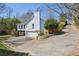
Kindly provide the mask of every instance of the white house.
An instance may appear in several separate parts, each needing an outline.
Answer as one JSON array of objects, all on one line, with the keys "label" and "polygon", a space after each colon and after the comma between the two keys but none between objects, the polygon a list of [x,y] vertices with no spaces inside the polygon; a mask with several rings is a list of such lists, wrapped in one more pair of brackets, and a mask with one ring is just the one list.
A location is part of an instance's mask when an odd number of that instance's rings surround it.
[{"label": "white house", "polygon": [[29,18],[31,19],[26,19],[28,20],[23,23],[21,23],[17,24],[17,30],[19,35],[24,35],[30,37],[37,37],[40,32],[43,31],[43,22],[40,17],[40,12],[38,11],[36,11],[32,13],[33,15]]}]

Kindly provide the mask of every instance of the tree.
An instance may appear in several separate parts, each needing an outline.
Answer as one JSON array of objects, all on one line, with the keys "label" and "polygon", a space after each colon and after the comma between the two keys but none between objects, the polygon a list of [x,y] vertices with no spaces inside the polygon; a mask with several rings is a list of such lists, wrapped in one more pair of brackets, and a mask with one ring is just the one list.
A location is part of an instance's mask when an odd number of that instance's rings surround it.
[{"label": "tree", "polygon": [[[56,15],[57,17],[55,17],[59,19],[59,21],[65,21],[67,25],[67,20],[69,20],[68,17],[72,17],[70,15],[68,15],[70,10],[67,9],[63,4],[57,4],[57,3],[56,4],[46,4],[46,6],[48,9],[52,10],[53,12],[51,12],[52,14]],[[54,5],[55,7],[53,7]],[[54,14],[54,12],[56,13]],[[54,18],[54,17],[53,18]],[[59,17],[59,18],[58,17]]]},{"label": "tree", "polygon": [[[0,15],[6,13],[7,9],[6,4],[2,3],[0,3]],[[3,25],[5,25],[3,17],[1,17],[0,20],[0,32],[3,31],[5,31],[6,26]]]},{"label": "tree", "polygon": [[67,15],[63,13],[61,13],[59,18],[59,22],[58,22],[54,19],[49,19],[45,21],[44,28],[48,30],[50,32],[48,33],[53,33],[57,31],[58,32],[59,32],[67,25],[67,21],[66,18],[67,20]]},{"label": "tree", "polygon": [[59,32],[60,31],[67,25],[67,15],[63,13],[61,13],[59,19],[59,23],[57,28]]},{"label": "tree", "polygon": [[21,21],[15,18],[2,18],[4,19],[0,20],[0,32],[4,31],[6,34],[12,34],[10,33],[14,30],[16,30],[16,24],[20,23]]},{"label": "tree", "polygon": [[0,14],[5,13],[7,9],[6,4],[2,3],[0,3]]},{"label": "tree", "polygon": [[13,9],[11,7],[7,7],[7,14],[8,18],[10,18],[13,12]]},{"label": "tree", "polygon": [[64,22],[66,27],[67,23],[67,15],[63,13],[61,13],[59,19],[60,21],[58,22]]},{"label": "tree", "polygon": [[33,16],[33,12],[29,11],[24,13],[20,16],[21,21],[25,21],[24,22],[29,20],[33,18],[34,14]]},{"label": "tree", "polygon": [[48,33],[53,33],[53,29],[54,30],[57,28],[58,24],[56,20],[54,19],[49,19],[45,21],[44,28],[48,30],[50,32]]},{"label": "tree", "polygon": [[[77,3],[74,3],[70,4],[63,4],[63,6],[69,10],[72,15],[73,18],[72,18],[77,26],[78,24],[79,26],[79,4]],[[70,17],[71,17],[71,16],[70,15]]]}]

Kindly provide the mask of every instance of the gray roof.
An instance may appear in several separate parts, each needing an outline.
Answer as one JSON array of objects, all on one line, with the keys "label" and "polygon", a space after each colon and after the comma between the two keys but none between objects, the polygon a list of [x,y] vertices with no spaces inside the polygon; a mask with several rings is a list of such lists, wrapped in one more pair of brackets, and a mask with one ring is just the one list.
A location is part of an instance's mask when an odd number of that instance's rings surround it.
[{"label": "gray roof", "polygon": [[34,14],[31,12],[26,12],[28,13],[24,13],[20,18],[20,19],[24,20],[23,23],[18,23],[21,24],[25,24],[25,25],[29,23],[34,17]]}]

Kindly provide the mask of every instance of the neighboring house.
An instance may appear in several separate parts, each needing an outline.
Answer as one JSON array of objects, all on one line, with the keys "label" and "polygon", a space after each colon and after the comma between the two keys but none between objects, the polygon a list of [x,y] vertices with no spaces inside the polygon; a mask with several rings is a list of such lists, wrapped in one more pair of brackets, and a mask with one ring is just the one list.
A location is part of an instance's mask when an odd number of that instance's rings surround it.
[{"label": "neighboring house", "polygon": [[40,32],[43,31],[43,22],[41,18],[40,17],[40,12],[38,11],[34,11],[36,12],[32,13],[31,17],[28,19],[26,19],[28,20],[23,23],[21,23],[17,24],[17,27],[18,35],[24,35],[30,37],[37,37]]}]

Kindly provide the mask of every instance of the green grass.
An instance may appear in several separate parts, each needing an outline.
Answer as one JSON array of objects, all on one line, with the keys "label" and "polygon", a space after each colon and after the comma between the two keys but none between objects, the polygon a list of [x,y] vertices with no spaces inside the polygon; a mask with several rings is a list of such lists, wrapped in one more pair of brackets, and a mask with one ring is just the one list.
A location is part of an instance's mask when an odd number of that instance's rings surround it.
[{"label": "green grass", "polygon": [[0,37],[0,49],[7,49],[8,51],[9,48],[6,44],[2,43],[10,37],[12,36],[10,35],[3,35],[1,36]]},{"label": "green grass", "polygon": [[0,42],[0,49],[6,49],[6,46]]},{"label": "green grass", "polygon": [[0,56],[29,56],[29,53],[18,52],[9,50],[1,49],[0,50]]},{"label": "green grass", "polygon": [[0,49],[4,49],[8,50],[10,48],[2,42],[0,42]]},{"label": "green grass", "polygon": [[6,40],[11,37],[13,36],[10,35],[4,35],[0,36],[0,41],[2,41]]},{"label": "green grass", "polygon": [[4,45],[4,41],[11,37],[10,35],[2,35],[4,36],[0,36],[0,56],[28,56],[30,54],[28,53],[24,53],[20,52],[12,51],[12,49],[5,44]]}]

